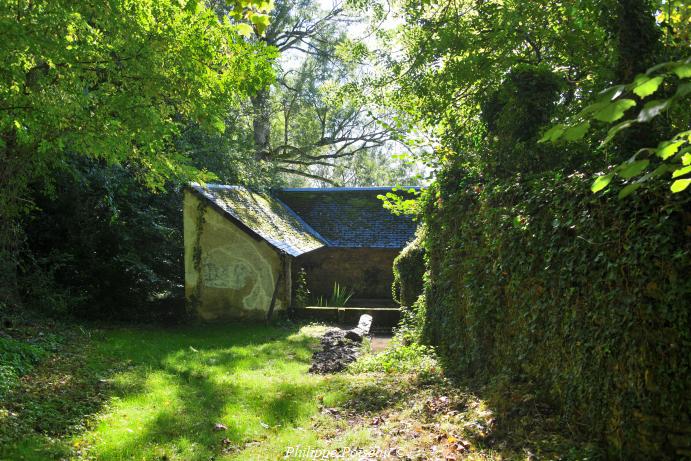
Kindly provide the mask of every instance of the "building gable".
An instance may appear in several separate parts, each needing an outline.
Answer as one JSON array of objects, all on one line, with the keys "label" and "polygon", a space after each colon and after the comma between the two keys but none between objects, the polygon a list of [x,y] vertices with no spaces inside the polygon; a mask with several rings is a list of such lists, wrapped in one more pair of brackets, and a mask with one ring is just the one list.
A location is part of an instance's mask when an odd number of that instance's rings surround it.
[{"label": "building gable", "polygon": [[251,191],[243,187],[212,184],[202,186],[198,184],[192,184],[190,189],[212,203],[216,208],[250,234],[262,239],[281,252],[294,256],[298,256],[325,246],[324,242],[293,212],[280,202],[269,195]]}]

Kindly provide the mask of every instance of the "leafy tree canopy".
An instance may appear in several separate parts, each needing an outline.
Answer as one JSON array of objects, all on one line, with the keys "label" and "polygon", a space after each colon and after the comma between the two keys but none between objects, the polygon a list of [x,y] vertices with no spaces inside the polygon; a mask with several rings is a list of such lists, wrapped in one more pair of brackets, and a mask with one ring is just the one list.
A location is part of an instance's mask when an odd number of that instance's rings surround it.
[{"label": "leafy tree canopy", "polygon": [[[49,171],[64,165],[67,152],[116,163],[129,162],[138,166],[139,175],[152,187],[160,187],[165,179],[174,176],[192,176],[198,173],[190,164],[188,156],[174,148],[172,141],[184,123],[193,121],[208,130],[223,131],[225,115],[230,104],[270,80],[273,74],[269,62],[276,52],[261,42],[249,44],[238,36],[237,23],[218,16],[199,1],[117,0],[102,2],[67,0],[37,2],[21,1],[14,2],[3,1],[0,10],[0,33],[3,43],[0,52],[3,68],[0,74],[0,159],[4,167],[0,180],[0,211],[7,217],[15,216],[28,205],[21,198],[27,184],[34,180],[49,181]],[[241,19],[249,17],[268,5],[244,0],[232,4]]]}]

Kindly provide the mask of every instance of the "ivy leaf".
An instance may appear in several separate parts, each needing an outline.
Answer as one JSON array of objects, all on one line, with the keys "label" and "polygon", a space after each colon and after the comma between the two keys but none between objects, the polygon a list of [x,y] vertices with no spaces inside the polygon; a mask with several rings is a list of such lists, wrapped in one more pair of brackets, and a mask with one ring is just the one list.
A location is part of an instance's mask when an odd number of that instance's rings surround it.
[{"label": "ivy leaf", "polygon": [[238,34],[247,38],[251,37],[253,33],[253,29],[252,28],[249,24],[244,23],[240,23],[236,25],[236,27]]},{"label": "ivy leaf", "polygon": [[557,124],[546,131],[543,136],[538,142],[543,143],[548,141],[555,142],[560,138],[564,132],[565,126],[561,124]]},{"label": "ivy leaf", "polygon": [[679,85],[676,92],[675,93],[674,98],[682,98],[691,93],[691,82],[686,82],[686,83]]},{"label": "ivy leaf", "polygon": [[637,104],[633,99],[621,99],[614,102],[606,104],[603,108],[600,109],[592,116],[597,120],[604,122],[613,122],[623,117],[625,111]]},{"label": "ivy leaf", "polygon": [[597,177],[591,186],[591,190],[593,193],[597,193],[609,185],[614,176],[613,172]]},{"label": "ivy leaf", "polygon": [[590,121],[585,121],[577,125],[567,128],[564,132],[563,136],[566,141],[575,141],[581,139],[586,133],[590,127]]},{"label": "ivy leaf", "polygon": [[660,76],[652,78],[642,75],[638,77],[634,83],[635,87],[633,89],[634,94],[635,94],[641,98],[645,98],[650,95],[657,91],[659,87],[664,80],[664,77]]},{"label": "ivy leaf", "polygon": [[672,177],[675,178],[681,176],[682,176],[691,172],[691,166],[686,166],[681,168],[677,169],[673,172]]},{"label": "ivy leaf", "polygon": [[664,100],[653,100],[646,103],[641,111],[638,116],[637,121],[643,123],[649,121],[658,115],[665,110],[666,110],[670,102],[669,98]]},{"label": "ivy leaf", "polygon": [[629,179],[640,174],[649,164],[651,162],[647,159],[643,159],[645,160],[641,160],[623,164],[623,169],[618,174],[625,179]]},{"label": "ivy leaf", "polygon": [[686,63],[675,66],[672,70],[677,76],[678,78],[682,79],[691,77],[691,64],[687,63]]},{"label": "ivy leaf", "polygon": [[667,141],[660,144],[656,151],[656,155],[665,160],[676,153],[681,145],[684,144],[684,141],[679,141],[671,142]]},{"label": "ivy leaf", "polygon": [[622,188],[618,194],[618,199],[622,199],[628,196],[638,189],[642,186],[642,184],[638,182],[630,184],[629,184],[623,188]]},{"label": "ivy leaf", "polygon": [[673,193],[677,193],[682,191],[686,189],[691,183],[691,179],[679,179],[675,181],[671,185],[670,189]]},{"label": "ivy leaf", "polygon": [[674,166],[667,164],[662,164],[652,172],[654,177],[658,177],[663,175],[668,172],[672,171],[674,168]]}]

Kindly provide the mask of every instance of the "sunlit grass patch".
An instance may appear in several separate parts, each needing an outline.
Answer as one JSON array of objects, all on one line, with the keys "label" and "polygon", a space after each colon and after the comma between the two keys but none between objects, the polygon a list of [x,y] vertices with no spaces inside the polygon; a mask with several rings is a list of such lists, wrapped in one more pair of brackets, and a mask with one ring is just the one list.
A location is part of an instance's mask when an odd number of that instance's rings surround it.
[{"label": "sunlit grass patch", "polygon": [[270,459],[282,456],[288,444],[316,443],[316,436],[307,429],[325,394],[333,401],[339,401],[338,392],[333,391],[335,379],[307,374],[316,334],[324,328],[269,327],[243,324],[168,331],[136,329],[120,330],[107,333],[97,348],[101,354],[116,356],[129,366],[109,379],[116,393],[93,422],[89,431],[75,436],[72,443],[79,448],[78,457],[108,460],[131,459],[207,460],[214,455],[217,459]]}]

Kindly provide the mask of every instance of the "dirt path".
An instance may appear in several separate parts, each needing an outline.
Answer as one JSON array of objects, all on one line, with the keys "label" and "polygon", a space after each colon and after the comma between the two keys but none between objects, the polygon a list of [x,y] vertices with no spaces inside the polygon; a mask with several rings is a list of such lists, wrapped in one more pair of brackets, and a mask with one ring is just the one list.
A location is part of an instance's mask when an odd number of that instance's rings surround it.
[{"label": "dirt path", "polygon": [[373,353],[377,353],[381,352],[387,348],[391,342],[392,336],[391,334],[374,334],[371,338],[370,345],[371,343],[371,350]]}]

